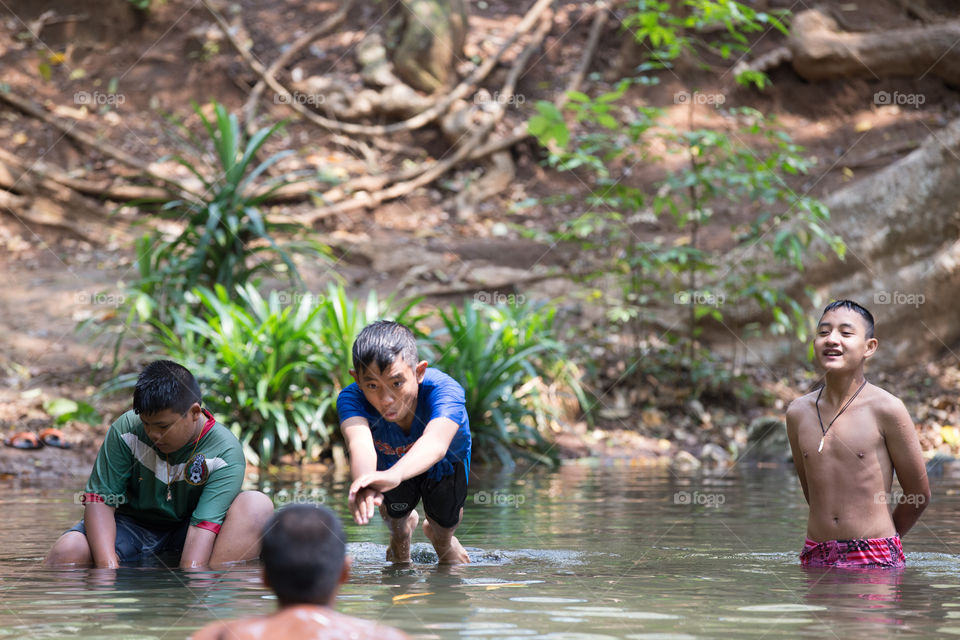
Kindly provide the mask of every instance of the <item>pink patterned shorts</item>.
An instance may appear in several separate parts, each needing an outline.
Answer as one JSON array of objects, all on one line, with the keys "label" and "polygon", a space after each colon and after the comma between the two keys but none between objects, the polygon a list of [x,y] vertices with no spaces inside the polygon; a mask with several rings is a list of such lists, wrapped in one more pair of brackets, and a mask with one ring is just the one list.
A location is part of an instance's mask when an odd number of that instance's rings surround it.
[{"label": "pink patterned shorts", "polygon": [[903,552],[900,535],[888,538],[836,540],[819,543],[808,538],[800,555],[801,565],[811,567],[864,568],[901,568],[905,566],[905,556]]}]

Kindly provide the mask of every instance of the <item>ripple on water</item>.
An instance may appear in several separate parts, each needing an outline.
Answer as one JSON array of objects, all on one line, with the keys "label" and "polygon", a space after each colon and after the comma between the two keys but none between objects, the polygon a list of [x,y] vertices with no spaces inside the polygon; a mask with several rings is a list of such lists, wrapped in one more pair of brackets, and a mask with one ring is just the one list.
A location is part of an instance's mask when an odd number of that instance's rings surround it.
[{"label": "ripple on water", "polygon": [[[520,549],[510,550],[484,549],[473,547],[465,547],[473,566],[498,566],[516,563],[535,562],[539,565],[554,568],[564,568],[584,564],[584,552],[569,550]],[[362,564],[373,563],[381,564],[385,561],[386,545],[367,542],[349,543],[346,548],[355,561]],[[411,561],[416,564],[435,564],[438,559],[433,547],[428,543],[417,542],[411,545]]]},{"label": "ripple on water", "polygon": [[470,622],[448,622],[428,623],[424,625],[424,628],[438,630],[498,630],[511,629],[511,633],[518,626],[512,623],[500,622],[494,622],[472,621]]},{"label": "ripple on water", "polygon": [[603,634],[599,634],[572,632],[553,632],[539,636],[547,640],[616,640],[616,636],[612,636]]},{"label": "ripple on water", "polygon": [[566,606],[562,611],[553,611],[547,612],[551,615],[564,616],[597,617],[612,617],[620,619],[647,620],[673,620],[681,618],[677,615],[652,612],[638,611],[630,611],[615,607]]},{"label": "ripple on water", "polygon": [[516,602],[531,603],[556,604],[585,602],[588,600],[575,598],[551,597],[520,596],[516,597],[511,597],[510,600]]},{"label": "ripple on water", "polygon": [[791,603],[777,604],[753,605],[740,607],[736,610],[742,611],[776,613],[788,613],[827,610],[826,606]]},{"label": "ripple on water", "polygon": [[[475,637],[491,637],[502,638],[503,629],[467,629],[460,632],[460,636]],[[512,636],[529,636],[538,635],[537,630],[516,628],[509,631]]]},{"label": "ripple on water", "polygon": [[814,622],[814,618],[762,617],[719,617],[720,621],[733,624],[785,625],[796,624],[809,624]]}]

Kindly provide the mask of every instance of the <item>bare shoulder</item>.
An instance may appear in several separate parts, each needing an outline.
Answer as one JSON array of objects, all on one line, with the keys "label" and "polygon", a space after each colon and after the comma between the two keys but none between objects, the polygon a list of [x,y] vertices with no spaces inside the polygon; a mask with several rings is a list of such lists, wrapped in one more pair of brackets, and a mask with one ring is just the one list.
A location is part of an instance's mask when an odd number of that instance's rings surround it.
[{"label": "bare shoulder", "polygon": [[232,627],[234,621],[216,621],[205,626],[193,634],[189,636],[188,640],[219,640],[225,638],[241,638],[244,636],[239,636]]},{"label": "bare shoulder", "polygon": [[789,422],[797,419],[805,413],[813,410],[817,392],[814,391],[794,399],[788,406],[786,412],[786,416]]},{"label": "bare shoulder", "polygon": [[409,640],[408,636],[398,629],[376,622],[334,612],[334,626],[345,631],[349,630],[351,638],[367,640]]},{"label": "bare shoulder", "polygon": [[885,424],[894,424],[901,423],[905,418],[909,420],[909,414],[903,402],[898,397],[876,385],[868,384],[866,391],[868,401],[878,419]]}]

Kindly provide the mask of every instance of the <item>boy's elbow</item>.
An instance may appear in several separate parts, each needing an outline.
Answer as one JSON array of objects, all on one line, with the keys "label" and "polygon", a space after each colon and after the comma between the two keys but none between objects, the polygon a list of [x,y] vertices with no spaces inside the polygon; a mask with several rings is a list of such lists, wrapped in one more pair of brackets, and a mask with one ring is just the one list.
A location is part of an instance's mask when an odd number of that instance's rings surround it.
[{"label": "boy's elbow", "polygon": [[438,443],[433,443],[433,444],[429,458],[429,461],[431,466],[442,460],[445,456],[447,452],[447,448],[442,446]]}]

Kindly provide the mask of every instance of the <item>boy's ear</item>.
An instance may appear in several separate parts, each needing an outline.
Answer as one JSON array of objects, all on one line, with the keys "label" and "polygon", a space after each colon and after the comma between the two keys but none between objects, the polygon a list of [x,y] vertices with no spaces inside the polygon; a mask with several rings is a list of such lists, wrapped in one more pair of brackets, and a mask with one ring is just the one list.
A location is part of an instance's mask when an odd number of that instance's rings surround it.
[{"label": "boy's ear", "polygon": [[352,565],[352,557],[348,554],[344,559],[343,567],[342,567],[340,575],[338,579],[338,585],[341,585],[345,583],[349,580],[350,573]]},{"label": "boy's ear", "polygon": [[415,371],[418,383],[422,383],[425,375],[426,370],[428,366],[428,361],[420,361],[416,366]]},{"label": "boy's ear", "polygon": [[359,381],[357,373],[354,369],[349,369],[349,373],[354,380],[354,381],[359,383]]},{"label": "boy's ear", "polygon": [[200,416],[202,412],[201,405],[195,401],[188,410],[194,420]]},{"label": "boy's ear", "polygon": [[876,351],[878,347],[878,338],[871,338],[866,340],[865,347],[865,351],[864,356],[867,358],[871,357]]}]

